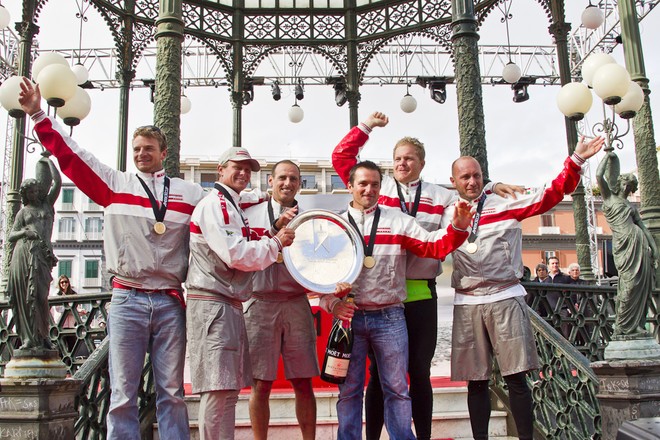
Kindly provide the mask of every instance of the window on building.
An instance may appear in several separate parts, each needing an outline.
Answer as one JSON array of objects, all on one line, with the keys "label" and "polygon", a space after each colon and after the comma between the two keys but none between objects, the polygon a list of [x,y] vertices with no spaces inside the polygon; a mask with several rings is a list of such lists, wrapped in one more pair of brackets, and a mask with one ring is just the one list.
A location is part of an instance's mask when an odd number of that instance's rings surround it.
[{"label": "window on building", "polygon": [[316,189],[316,176],[314,175],[301,175],[301,188],[304,189]]},{"label": "window on building", "polygon": [[61,240],[75,240],[76,225],[75,218],[71,217],[63,217],[59,219],[58,230],[58,238]]},{"label": "window on building", "polygon": [[85,263],[85,283],[84,281],[85,286],[95,286],[100,284],[99,269],[99,261],[95,259],[90,260],[86,260]]},{"label": "window on building", "polygon": [[67,259],[60,259],[58,265],[58,277],[64,275],[68,277],[69,278],[71,278],[72,274],[72,264],[73,260]]},{"label": "window on building", "polygon": [[542,213],[540,218],[541,222],[541,227],[554,227],[555,225],[555,219],[554,212],[547,212],[543,214]]},{"label": "window on building", "polygon": [[87,210],[96,211],[102,210],[101,209],[100,205],[99,205],[92,200],[93,199],[88,198],[87,201]]},{"label": "window on building", "polygon": [[547,264],[549,258],[554,257],[559,257],[556,251],[544,251],[543,254],[543,262]]},{"label": "window on building", "polygon": [[99,217],[89,217],[85,219],[85,235],[88,240],[98,240],[102,239],[103,222],[103,218]]},{"label": "window on building", "polygon": [[74,208],[73,204],[74,194],[74,189],[72,188],[64,188],[66,189],[62,189],[61,195],[62,205],[62,210],[73,210]]},{"label": "window on building", "polygon": [[338,175],[331,175],[331,186],[332,190],[339,189],[346,189],[346,186]]},{"label": "window on building", "polygon": [[217,179],[217,174],[215,173],[201,173],[200,181],[200,185],[204,188],[212,188]]}]

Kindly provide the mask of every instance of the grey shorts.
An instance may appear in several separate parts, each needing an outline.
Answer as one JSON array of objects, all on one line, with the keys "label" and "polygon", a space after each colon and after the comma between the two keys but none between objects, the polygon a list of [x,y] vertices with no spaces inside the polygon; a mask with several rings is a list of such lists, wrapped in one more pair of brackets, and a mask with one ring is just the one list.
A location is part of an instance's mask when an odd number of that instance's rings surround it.
[{"label": "grey shorts", "polygon": [[539,368],[539,364],[535,342],[526,304],[523,297],[515,297],[493,303],[481,305],[455,305],[453,312],[451,367],[451,378],[455,381],[478,380],[488,380],[492,372],[492,356],[496,356],[501,373],[505,376],[525,371]]},{"label": "grey shorts", "polygon": [[285,377],[289,380],[299,378],[310,378],[319,375],[319,368],[316,350],[316,334],[309,301],[304,294],[293,299],[285,301],[269,301],[258,299],[251,301],[245,312],[245,319],[249,343],[253,377],[258,380],[273,381],[277,378],[278,361],[281,354],[283,360]]},{"label": "grey shorts", "polygon": [[[250,367],[247,338],[242,310],[228,303],[209,300],[189,299],[186,308],[188,348],[193,393],[223,390],[234,390],[241,389],[252,384],[252,373]],[[189,290],[189,294],[196,291]]]}]

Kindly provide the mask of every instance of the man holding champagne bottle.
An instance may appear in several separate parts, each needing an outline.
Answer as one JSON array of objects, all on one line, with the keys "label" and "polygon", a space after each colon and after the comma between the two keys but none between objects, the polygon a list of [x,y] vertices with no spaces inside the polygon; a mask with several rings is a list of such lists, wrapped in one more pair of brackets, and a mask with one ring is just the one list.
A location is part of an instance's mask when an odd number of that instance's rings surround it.
[{"label": "man holding champagne bottle", "polygon": [[364,161],[355,165],[349,172],[348,189],[352,196],[352,200],[344,216],[360,233],[365,251],[364,266],[359,278],[353,285],[354,303],[342,301],[332,295],[327,295],[321,299],[321,306],[339,319],[352,319],[353,345],[346,381],[339,386],[340,393],[337,405],[339,440],[362,438],[362,410],[367,352],[372,350],[379,367],[385,402],[385,425],[390,438],[400,440],[415,440],[411,427],[411,408],[406,376],[408,360],[408,339],[402,301],[406,298],[405,272],[406,268],[406,251],[410,251],[421,257],[443,259],[467,238],[472,212],[468,204],[462,201],[457,202],[452,224],[447,229],[430,233],[417,224],[414,218],[394,209],[380,209],[378,205],[382,176],[380,168],[372,162]]}]

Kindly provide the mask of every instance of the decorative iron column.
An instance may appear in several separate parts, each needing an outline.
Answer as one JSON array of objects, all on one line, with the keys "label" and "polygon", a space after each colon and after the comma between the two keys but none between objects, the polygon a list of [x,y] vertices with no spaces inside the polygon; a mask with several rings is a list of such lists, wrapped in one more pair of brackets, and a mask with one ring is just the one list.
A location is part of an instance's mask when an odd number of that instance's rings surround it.
[{"label": "decorative iron column", "polygon": [[[656,243],[660,248],[660,179],[658,169],[658,162],[649,95],[650,94],[649,81],[646,77],[638,20],[634,0],[618,0],[618,6],[626,67],[630,74],[633,81],[637,82],[642,87],[645,96],[644,103],[633,120],[633,129],[635,144],[636,159],[638,168],[639,184],[641,192],[641,205],[640,214]],[[660,288],[660,268],[656,268],[656,277],[655,282],[656,288]]]},{"label": "decorative iron column", "polygon": [[160,7],[159,16],[156,22],[157,57],[154,105],[154,122],[165,134],[168,144],[168,151],[164,165],[167,174],[174,177],[179,177],[180,147],[180,110],[182,47],[184,23],[182,17],[182,0],[160,0]]},{"label": "decorative iron column", "polygon": [[347,0],[347,10],[345,15],[346,29],[347,53],[347,71],[346,75],[347,93],[347,98],[349,110],[349,122],[351,128],[359,124],[359,103],[360,99],[359,84],[357,32],[357,24],[355,8],[356,7],[355,0]]},{"label": "decorative iron column", "polygon": [[459,126],[459,134],[460,154],[474,157],[481,165],[484,179],[488,179],[488,166],[485,136],[485,127],[480,69],[479,67],[477,22],[474,11],[474,0],[452,0],[452,37],[457,93],[458,117],[461,122]]},{"label": "decorative iron column", "polygon": [[[23,179],[23,171],[25,148],[26,117],[16,119],[12,136],[12,150],[10,184],[7,194],[5,223],[7,236],[11,231],[13,223],[21,205],[19,189]],[[20,37],[18,53],[18,75],[30,77],[31,67],[31,55],[34,37],[39,33],[39,28],[34,22],[37,0],[23,0],[22,21],[16,24],[16,29]],[[6,297],[7,291],[6,286],[9,263],[9,256],[7,251],[8,243],[6,235],[4,241],[5,250],[3,254],[2,271],[2,281],[0,285],[0,293]]]},{"label": "decorative iron column", "polygon": [[135,6],[135,0],[126,0],[125,6],[126,14],[123,20],[122,37],[122,41],[117,45],[119,50],[117,79],[119,80],[120,86],[119,95],[120,99],[117,156],[117,169],[121,171],[126,171],[127,163],[128,139],[129,106],[130,98],[130,85],[135,76],[135,72],[132,68],[134,60],[133,41],[134,34],[133,30]]},{"label": "decorative iron column", "polygon": [[[574,219],[577,261],[585,279],[594,279],[591,263],[591,254],[589,242],[589,236],[584,187],[580,181],[576,189],[572,194],[572,202]],[[568,35],[571,29],[571,25],[565,22],[565,17],[563,5],[563,1],[553,1],[551,5],[553,22],[548,31],[553,36],[557,50],[560,80],[562,85],[571,82],[570,61],[568,46]],[[576,124],[565,117],[565,126],[568,154],[572,154],[578,141]]]},{"label": "decorative iron column", "polygon": [[234,3],[235,8],[233,18],[233,29],[234,41],[232,44],[232,70],[230,80],[231,100],[233,112],[233,120],[232,147],[242,147],[242,116],[243,94],[245,80],[243,72],[243,12],[244,4],[243,0],[235,0]]}]

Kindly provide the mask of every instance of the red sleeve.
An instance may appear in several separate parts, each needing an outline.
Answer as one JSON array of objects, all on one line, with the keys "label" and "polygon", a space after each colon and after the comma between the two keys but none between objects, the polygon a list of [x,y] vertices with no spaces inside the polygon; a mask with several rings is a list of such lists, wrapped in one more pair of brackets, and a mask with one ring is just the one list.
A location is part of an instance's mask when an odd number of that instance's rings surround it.
[{"label": "red sleeve", "polygon": [[469,234],[467,231],[457,231],[451,225],[445,230],[438,230],[428,234],[428,238],[435,237],[435,241],[424,241],[403,235],[403,247],[419,257],[426,258],[433,258],[443,260],[452,252],[461,246]]},{"label": "red sleeve", "polygon": [[357,157],[361,148],[367,141],[369,137],[357,126],[352,128],[349,132],[340,142],[335,148],[332,154],[332,163],[335,170],[346,186],[348,185],[349,175],[349,171],[357,162]]}]

